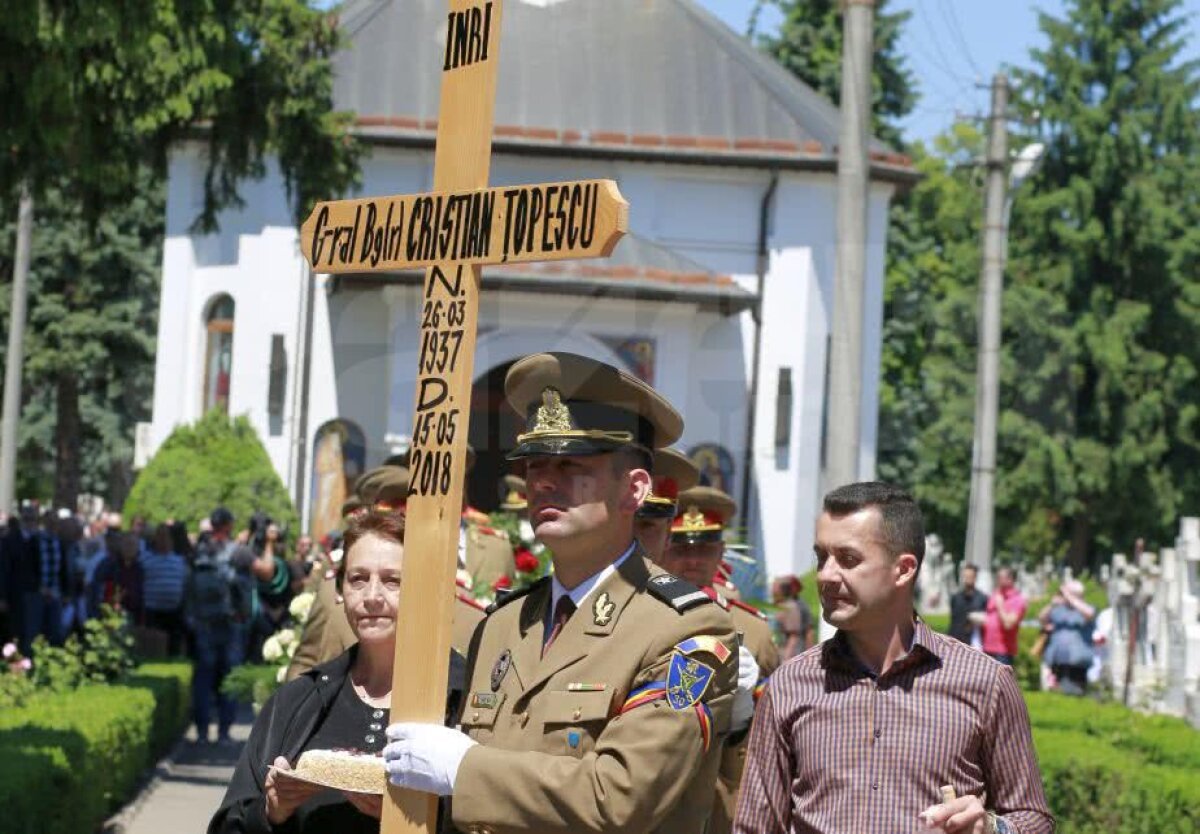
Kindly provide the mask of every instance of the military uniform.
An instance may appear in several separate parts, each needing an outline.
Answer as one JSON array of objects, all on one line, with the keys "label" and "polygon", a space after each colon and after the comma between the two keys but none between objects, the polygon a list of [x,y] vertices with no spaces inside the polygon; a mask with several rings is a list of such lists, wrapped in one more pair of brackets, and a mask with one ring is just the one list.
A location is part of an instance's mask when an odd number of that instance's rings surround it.
[{"label": "military uniform", "polygon": [[466,538],[464,559],[465,567],[475,583],[485,583],[492,588],[500,577],[514,578],[516,572],[514,551],[507,534],[482,524],[466,523],[464,533]]},{"label": "military uniform", "polygon": [[[494,605],[472,644],[461,729],[480,744],[467,751],[457,771],[452,800],[453,823],[463,831],[496,834],[603,831],[701,833],[709,814],[722,742],[728,730],[737,665],[736,637],[729,617],[702,591],[650,564],[636,546],[583,600],[542,655],[550,619],[552,583],[546,578]],[[505,381],[511,405],[530,420],[512,456],[601,454],[632,445],[647,451],[674,441],[682,431],[682,419],[651,388],[611,367],[569,354],[544,354],[516,362]]]},{"label": "military uniform", "polygon": [[[727,617],[706,598],[695,598],[695,588],[646,563],[639,550],[592,592],[542,658],[541,654],[550,597],[550,581],[541,580],[494,611],[481,629],[461,720],[463,730],[482,745],[468,754],[458,772],[453,801],[453,822],[467,832],[561,831],[701,832],[709,812],[715,772],[735,679],[736,641]],[[675,655],[702,663],[711,679],[701,700],[675,709],[664,696]],[[684,656],[677,647],[700,637],[708,648]],[[656,594],[655,578],[675,589],[674,596]]]},{"label": "military uniform", "polygon": [[[722,541],[727,524],[736,512],[736,505],[730,497],[717,489],[701,486],[682,491],[678,497],[680,512],[672,526],[672,540],[681,543]],[[766,616],[752,606],[726,596],[726,588],[715,580],[721,575],[719,570],[713,584],[704,588],[705,593],[729,614],[742,643],[754,657],[759,667],[759,677],[753,699],[757,701],[769,677],[779,667],[780,661]],[[749,733],[747,729],[733,734],[726,741],[721,759],[715,797],[707,834],[728,834],[732,829],[745,761]]]}]

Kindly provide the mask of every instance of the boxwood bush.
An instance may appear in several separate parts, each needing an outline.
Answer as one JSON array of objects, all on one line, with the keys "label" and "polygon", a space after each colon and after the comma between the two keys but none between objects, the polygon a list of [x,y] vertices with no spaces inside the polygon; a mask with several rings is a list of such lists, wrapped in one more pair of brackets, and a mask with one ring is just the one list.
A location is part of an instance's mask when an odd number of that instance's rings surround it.
[{"label": "boxwood bush", "polygon": [[191,672],[187,664],[156,664],[142,667],[122,685],[89,684],[71,692],[46,694],[0,714],[0,804],[5,834],[75,834],[92,831],[126,800],[142,772],[177,739],[186,724]]},{"label": "boxwood bush", "polygon": [[255,511],[265,512],[285,529],[298,530],[298,519],[290,498],[254,428],[245,416],[230,418],[213,409],[193,425],[183,425],[175,428],[138,476],[123,507],[127,517],[141,516],[153,521],[182,520],[192,529],[217,506],[224,506],[233,512],[239,525],[244,524]]}]

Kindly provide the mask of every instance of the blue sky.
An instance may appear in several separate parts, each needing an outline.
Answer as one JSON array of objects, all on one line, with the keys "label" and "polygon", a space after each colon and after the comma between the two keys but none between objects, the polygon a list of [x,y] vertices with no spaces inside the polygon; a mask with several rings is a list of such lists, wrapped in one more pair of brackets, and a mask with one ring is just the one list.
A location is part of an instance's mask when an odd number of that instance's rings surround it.
[{"label": "blue sky", "polygon": [[[921,96],[915,111],[901,123],[905,135],[911,139],[928,139],[945,129],[959,113],[965,116],[984,114],[988,107],[988,90],[975,88],[977,82],[986,84],[1004,65],[1029,65],[1029,49],[1045,42],[1036,22],[1039,10],[1061,17],[1066,0],[900,0],[892,5],[913,11],[902,38],[901,48],[917,78]],[[744,34],[755,0],[697,0],[739,32]],[[1185,0],[1183,8],[1194,17],[1189,55],[1200,59],[1200,0]],[[760,29],[778,25],[778,15],[764,15],[759,24]]]}]

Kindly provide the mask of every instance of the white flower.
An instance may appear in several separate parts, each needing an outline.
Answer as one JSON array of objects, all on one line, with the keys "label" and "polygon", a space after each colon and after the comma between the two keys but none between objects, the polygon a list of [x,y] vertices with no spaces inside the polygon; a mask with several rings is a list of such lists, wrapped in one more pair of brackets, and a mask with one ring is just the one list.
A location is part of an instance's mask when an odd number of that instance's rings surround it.
[{"label": "white flower", "polygon": [[306,592],[295,597],[291,602],[289,606],[289,613],[298,623],[304,623],[307,619],[310,610],[315,599],[315,594],[311,592]]},{"label": "white flower", "polygon": [[275,636],[281,647],[285,649],[297,642],[297,637],[296,633],[293,629],[288,628],[278,631]]},{"label": "white flower", "polygon": [[277,635],[272,635],[265,640],[262,649],[262,654],[265,661],[270,662],[275,662],[283,656],[283,647],[280,642]]},{"label": "white flower", "polygon": [[281,684],[284,683],[287,671],[287,666],[280,666],[277,672],[276,677],[277,683]]},{"label": "white flower", "polygon": [[12,657],[17,651],[16,644],[11,642],[4,645],[2,651],[3,658],[7,659]]},{"label": "white flower", "polygon": [[328,556],[331,562],[336,565],[342,560],[344,553],[343,548],[338,548],[329,552]]}]

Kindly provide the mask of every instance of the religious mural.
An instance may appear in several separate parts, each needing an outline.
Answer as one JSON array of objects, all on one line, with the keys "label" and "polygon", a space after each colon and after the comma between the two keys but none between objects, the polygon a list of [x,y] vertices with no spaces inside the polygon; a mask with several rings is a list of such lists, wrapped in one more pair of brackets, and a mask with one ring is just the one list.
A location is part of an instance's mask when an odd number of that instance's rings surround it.
[{"label": "religious mural", "polygon": [[310,535],[318,541],[327,534],[341,528],[341,506],[352,492],[354,483],[364,470],[365,458],[365,444],[362,430],[353,422],[338,419],[324,424],[316,433],[313,450],[310,526]]}]

